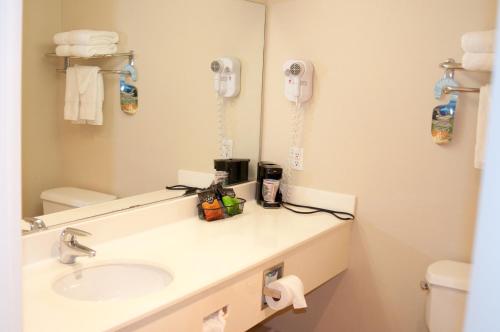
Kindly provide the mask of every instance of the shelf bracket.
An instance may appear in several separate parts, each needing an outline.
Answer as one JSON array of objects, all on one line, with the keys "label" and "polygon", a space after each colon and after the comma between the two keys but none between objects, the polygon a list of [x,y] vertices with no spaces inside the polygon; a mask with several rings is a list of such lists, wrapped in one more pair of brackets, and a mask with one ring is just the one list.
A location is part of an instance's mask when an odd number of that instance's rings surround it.
[{"label": "shelf bracket", "polygon": [[129,63],[129,65],[134,66],[135,62],[135,55],[133,50],[132,49],[129,53],[128,57]]},{"label": "shelf bracket", "polygon": [[64,71],[65,71],[71,66],[70,59],[69,57],[65,57],[64,60]]}]

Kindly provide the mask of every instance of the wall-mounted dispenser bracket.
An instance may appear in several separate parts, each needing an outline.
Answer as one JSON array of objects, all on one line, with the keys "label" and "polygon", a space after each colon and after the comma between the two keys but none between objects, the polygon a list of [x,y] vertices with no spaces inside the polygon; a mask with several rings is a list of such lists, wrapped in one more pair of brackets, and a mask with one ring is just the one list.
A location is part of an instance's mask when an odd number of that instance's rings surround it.
[{"label": "wall-mounted dispenser bracket", "polygon": [[268,284],[283,277],[284,273],[284,263],[282,262],[263,271],[263,280],[262,284],[263,288],[262,291],[261,310],[266,309],[267,305],[265,298],[265,296],[270,296],[276,299],[281,298],[281,293],[278,291],[267,287]]},{"label": "wall-mounted dispenser bracket", "polygon": [[[455,75],[455,70],[465,70],[461,63],[456,62],[453,58],[448,58],[443,62],[439,66],[445,70],[445,75],[453,79]],[[461,87],[457,87],[447,86],[443,88],[443,94],[462,93],[477,93],[481,90],[479,88]]]}]

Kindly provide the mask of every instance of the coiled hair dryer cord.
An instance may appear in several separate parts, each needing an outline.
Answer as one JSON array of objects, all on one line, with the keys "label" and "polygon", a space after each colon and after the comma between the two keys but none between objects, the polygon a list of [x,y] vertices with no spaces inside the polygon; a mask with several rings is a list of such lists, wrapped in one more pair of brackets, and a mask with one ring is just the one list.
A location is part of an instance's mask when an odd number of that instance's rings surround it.
[{"label": "coiled hair dryer cord", "polygon": [[[309,214],[322,213],[326,213],[330,214],[336,218],[344,221],[355,220],[355,215],[347,212],[339,211],[332,210],[297,204],[286,202],[282,202],[282,207],[292,212],[300,214]],[[296,207],[305,209],[309,209],[309,211],[305,211],[297,210],[290,207]]]}]

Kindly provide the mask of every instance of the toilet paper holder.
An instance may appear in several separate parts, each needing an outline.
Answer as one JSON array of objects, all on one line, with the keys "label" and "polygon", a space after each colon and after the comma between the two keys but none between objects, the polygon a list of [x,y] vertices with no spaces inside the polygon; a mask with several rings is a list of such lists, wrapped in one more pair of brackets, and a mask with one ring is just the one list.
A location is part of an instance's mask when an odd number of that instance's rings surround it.
[{"label": "toilet paper holder", "polygon": [[282,278],[284,274],[284,262],[280,262],[280,263],[273,266],[263,271],[262,285],[261,308],[263,311],[267,307],[267,303],[265,299],[266,296],[269,296],[277,300],[281,299],[281,292],[278,290],[272,289],[266,286],[271,282],[276,280]]}]

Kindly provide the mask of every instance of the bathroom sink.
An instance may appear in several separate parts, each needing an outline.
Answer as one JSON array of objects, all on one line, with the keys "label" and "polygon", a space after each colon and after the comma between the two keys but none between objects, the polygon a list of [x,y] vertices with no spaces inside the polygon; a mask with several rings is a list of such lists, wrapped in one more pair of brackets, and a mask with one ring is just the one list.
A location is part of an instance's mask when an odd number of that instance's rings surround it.
[{"label": "bathroom sink", "polygon": [[100,301],[128,299],[160,291],[173,281],[173,277],[170,273],[163,269],[149,264],[127,263],[109,263],[105,264],[92,266],[76,270],[61,277],[54,282],[53,287],[55,292],[65,297],[77,300],[90,301]]}]

